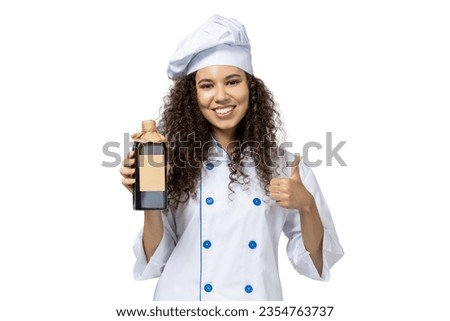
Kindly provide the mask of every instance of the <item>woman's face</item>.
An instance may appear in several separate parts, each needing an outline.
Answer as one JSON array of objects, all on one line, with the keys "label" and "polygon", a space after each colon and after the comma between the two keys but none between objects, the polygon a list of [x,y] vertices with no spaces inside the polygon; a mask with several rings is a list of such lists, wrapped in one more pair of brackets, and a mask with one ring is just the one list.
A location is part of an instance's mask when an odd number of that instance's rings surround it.
[{"label": "woman's face", "polygon": [[209,121],[213,128],[215,134],[224,133],[234,135],[238,125],[245,115],[248,109],[249,101],[249,92],[246,73],[238,67],[221,65],[206,67],[197,71],[195,79],[198,103],[202,114]]}]

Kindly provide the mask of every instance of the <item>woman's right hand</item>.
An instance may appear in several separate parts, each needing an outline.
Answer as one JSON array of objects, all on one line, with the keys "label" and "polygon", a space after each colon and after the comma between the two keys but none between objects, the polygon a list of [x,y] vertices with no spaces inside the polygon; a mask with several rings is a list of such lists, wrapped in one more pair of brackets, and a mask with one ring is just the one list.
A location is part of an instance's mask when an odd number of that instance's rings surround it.
[{"label": "woman's right hand", "polygon": [[133,187],[135,183],[135,179],[134,176],[135,172],[134,165],[135,161],[134,156],[134,151],[130,151],[128,154],[127,159],[122,160],[122,167],[120,168],[120,172],[123,177],[122,182],[123,185],[131,192],[133,191]]}]

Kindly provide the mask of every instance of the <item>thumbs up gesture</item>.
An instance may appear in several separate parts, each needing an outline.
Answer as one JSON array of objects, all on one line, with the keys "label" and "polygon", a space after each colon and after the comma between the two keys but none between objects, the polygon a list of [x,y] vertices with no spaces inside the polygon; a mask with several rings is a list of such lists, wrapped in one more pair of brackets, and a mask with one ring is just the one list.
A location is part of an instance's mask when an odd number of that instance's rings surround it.
[{"label": "thumbs up gesture", "polygon": [[301,157],[297,157],[292,164],[292,170],[290,178],[274,178],[270,181],[270,185],[269,189],[271,198],[276,201],[278,205],[284,208],[297,209],[301,212],[306,209],[310,208],[314,202],[314,198],[304,185],[301,179],[299,166],[300,166]]}]

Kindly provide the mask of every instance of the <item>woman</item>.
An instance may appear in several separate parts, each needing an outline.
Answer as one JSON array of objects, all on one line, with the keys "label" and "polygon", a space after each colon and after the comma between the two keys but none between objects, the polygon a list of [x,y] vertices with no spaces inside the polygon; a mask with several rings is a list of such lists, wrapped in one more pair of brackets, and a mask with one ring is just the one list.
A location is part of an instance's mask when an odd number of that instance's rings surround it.
[{"label": "woman", "polygon": [[[249,41],[243,26],[235,20],[214,15],[202,26],[187,37],[179,46],[169,63],[168,76],[175,81],[165,101],[159,130],[168,138],[170,153],[169,161],[170,167],[168,183],[169,207],[167,211],[144,211],[144,226],[133,247],[137,258],[133,274],[137,280],[160,277],[154,296],[154,300],[282,300],[282,291],[278,271],[278,243],[282,231],[289,238],[287,252],[292,264],[299,273],[318,280],[328,280],[330,268],[343,254],[328,208],[312,172],[298,157],[293,163],[293,157],[277,147],[277,135],[280,125],[275,103],[270,92],[261,80],[253,76]],[[129,190],[134,183],[133,154],[131,153],[121,169],[124,184]]]}]

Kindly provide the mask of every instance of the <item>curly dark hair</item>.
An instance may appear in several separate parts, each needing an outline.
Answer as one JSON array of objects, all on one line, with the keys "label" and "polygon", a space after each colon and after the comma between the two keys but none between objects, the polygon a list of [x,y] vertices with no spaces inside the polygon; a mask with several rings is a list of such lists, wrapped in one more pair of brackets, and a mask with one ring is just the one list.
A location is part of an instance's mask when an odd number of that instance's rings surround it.
[{"label": "curly dark hair", "polygon": [[[215,145],[212,139],[212,128],[210,124],[203,116],[198,105],[195,81],[195,72],[179,79],[174,82],[164,100],[161,119],[159,123],[159,131],[165,135],[169,143],[169,169],[168,182],[169,207],[175,209],[191,197],[196,198],[198,182],[200,177],[203,161],[207,160],[209,148]],[[255,166],[257,174],[267,194],[275,163],[272,161],[274,153],[277,153],[277,136],[282,130],[280,116],[273,95],[261,79],[246,73],[249,92],[249,107],[246,114],[237,127],[234,147],[230,156],[231,160],[228,189],[233,193],[233,184],[245,185],[249,183],[249,177],[245,170],[245,166]],[[252,160],[252,164],[248,164],[248,156]]]}]

